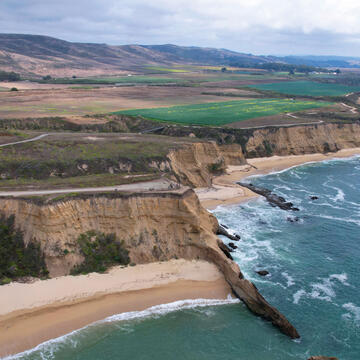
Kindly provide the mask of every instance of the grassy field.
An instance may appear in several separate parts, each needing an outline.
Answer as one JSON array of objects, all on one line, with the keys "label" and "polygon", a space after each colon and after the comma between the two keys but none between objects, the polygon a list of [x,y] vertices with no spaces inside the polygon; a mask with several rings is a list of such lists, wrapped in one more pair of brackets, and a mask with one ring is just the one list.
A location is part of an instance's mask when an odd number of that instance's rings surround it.
[{"label": "grassy field", "polygon": [[260,90],[273,91],[286,94],[295,95],[322,96],[340,96],[348,93],[360,91],[360,86],[349,86],[337,84],[331,84],[321,83],[309,81],[292,81],[288,82],[284,82],[264,84],[249,85],[249,87],[258,89]]},{"label": "grassy field", "polygon": [[64,78],[52,79],[48,81],[38,81],[41,83],[64,84],[100,84],[104,85],[119,84],[159,84],[176,83],[183,82],[183,80],[175,78],[163,77],[141,76],[127,76],[125,77],[113,77],[75,78]]},{"label": "grassy field", "polygon": [[218,126],[249,119],[259,117],[275,115],[281,113],[294,112],[302,110],[315,108],[332,105],[328,102],[302,101],[294,101],[290,99],[256,99],[254,100],[248,100],[219,102],[161,108],[140,109],[117,112],[117,114],[124,114],[143,117],[156,120],[167,121],[182,124],[209,125]]}]

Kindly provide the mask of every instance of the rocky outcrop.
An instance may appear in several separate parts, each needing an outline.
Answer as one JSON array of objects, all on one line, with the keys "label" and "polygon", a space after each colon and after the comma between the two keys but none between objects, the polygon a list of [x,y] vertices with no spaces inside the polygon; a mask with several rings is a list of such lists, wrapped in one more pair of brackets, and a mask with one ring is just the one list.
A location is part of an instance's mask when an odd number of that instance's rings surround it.
[{"label": "rocky outcrop", "polygon": [[228,145],[218,145],[214,142],[202,142],[184,145],[182,148],[171,151],[168,156],[173,173],[182,184],[194,187],[204,187],[211,186],[212,178],[216,175],[223,173],[228,165],[241,165],[247,163],[242,152],[241,146],[236,144]]},{"label": "rocky outcrop", "polygon": [[145,263],[173,258],[202,259],[216,264],[235,293],[253,313],[269,320],[284,333],[292,338],[300,337],[297,331],[283,315],[263,298],[253,283],[244,278],[237,264],[225,256],[219,246],[224,243],[215,235],[219,225],[215,217],[205,210],[192,190],[185,190],[176,192],[142,193],[125,194],[121,193],[76,196],[51,201],[47,203],[38,200],[5,198],[0,199],[0,205],[4,216],[15,215],[16,224],[24,233],[25,243],[35,239],[40,242],[51,277],[68,274],[71,268],[83,260],[77,251],[72,251],[76,245],[76,240],[79,235],[91,229],[106,233],[115,233],[119,239],[123,240],[129,251],[131,261],[135,263]]},{"label": "rocky outcrop", "polygon": [[337,124],[325,123],[324,124],[283,127],[272,127],[254,130],[248,138],[244,147],[246,148],[245,154],[247,158],[262,157],[276,155],[296,155],[312,153],[334,152],[346,148],[360,147],[360,123]]},{"label": "rocky outcrop", "polygon": [[299,211],[299,209],[295,207],[294,207],[293,203],[289,202],[288,202],[282,197],[275,194],[270,190],[265,188],[261,188],[247,183],[242,182],[238,182],[238,184],[242,186],[247,188],[253,192],[262,196],[265,197],[269,204],[273,206],[274,207],[278,207],[282,209],[282,210],[286,210]]}]

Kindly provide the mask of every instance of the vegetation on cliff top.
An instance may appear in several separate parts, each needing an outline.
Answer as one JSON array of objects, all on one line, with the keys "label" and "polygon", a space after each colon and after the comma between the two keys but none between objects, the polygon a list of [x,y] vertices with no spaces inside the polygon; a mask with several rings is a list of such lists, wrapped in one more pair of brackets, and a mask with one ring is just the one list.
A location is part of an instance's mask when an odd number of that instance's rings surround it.
[{"label": "vegetation on cliff top", "polygon": [[45,262],[44,255],[41,250],[39,244],[35,241],[31,241],[29,244],[25,245],[23,238],[23,233],[19,230],[15,228],[15,220],[14,216],[7,217],[1,216],[0,219],[0,285],[6,284],[15,279],[28,276],[35,277],[46,277],[48,273]]},{"label": "vegetation on cliff top", "polygon": [[304,101],[289,99],[254,99],[250,100],[243,100],[223,102],[178,106],[163,108],[138,109],[119,112],[115,114],[121,114],[137,116],[142,116],[146,118],[172,122],[183,124],[209,125],[218,126],[253,118],[274,115],[281,113],[295,112],[302,110],[316,108],[333,105],[329,102]]},{"label": "vegetation on cliff top", "polygon": [[130,261],[128,250],[124,247],[124,242],[117,239],[115,234],[106,234],[95,231],[89,231],[77,237],[78,252],[85,258],[82,263],[74,267],[71,271],[71,275],[84,274],[92,272],[103,272],[112,265],[128,265]]}]

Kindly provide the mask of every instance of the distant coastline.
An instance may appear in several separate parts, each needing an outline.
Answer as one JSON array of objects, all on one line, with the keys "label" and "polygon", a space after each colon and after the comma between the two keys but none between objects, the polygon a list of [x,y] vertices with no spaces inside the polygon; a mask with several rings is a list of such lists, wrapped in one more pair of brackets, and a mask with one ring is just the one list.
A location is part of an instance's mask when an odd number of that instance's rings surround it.
[{"label": "distant coastline", "polygon": [[214,178],[212,187],[204,188],[199,188],[195,190],[203,206],[208,209],[213,209],[220,205],[229,205],[243,202],[259,196],[248,189],[236,184],[236,182],[250,176],[266,174],[273,172],[281,171],[294,166],[298,166],[312,162],[317,162],[337,158],[344,158],[360,154],[360,148],[343,149],[337,152],[324,154],[319,153],[300,155],[277,156],[249,159],[247,161],[248,165],[232,166],[228,166],[226,175],[221,175]]}]

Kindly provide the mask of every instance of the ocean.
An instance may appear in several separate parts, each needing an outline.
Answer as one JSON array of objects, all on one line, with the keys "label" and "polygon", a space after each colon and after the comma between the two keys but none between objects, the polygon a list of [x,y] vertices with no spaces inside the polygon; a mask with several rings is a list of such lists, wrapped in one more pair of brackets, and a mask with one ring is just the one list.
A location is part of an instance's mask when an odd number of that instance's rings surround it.
[{"label": "ocean", "polygon": [[[57,339],[44,343],[36,348],[10,358],[23,359],[65,359],[70,360],[157,359],[206,360],[215,359],[262,360],[305,360],[311,355],[335,356],[342,360],[360,359],[360,158],[336,159],[294,167],[281,172],[249,178],[253,184],[271,189],[299,208],[300,212],[290,212],[272,207],[261,197],[242,204],[216,208],[213,212],[219,221],[241,236],[233,255],[245,276],[253,281],[265,298],[287,316],[300,333],[301,339],[294,341],[282,334],[269,323],[251,314],[242,303],[230,299],[222,301],[208,300],[183,301],[154,307],[144,311],[116,315]],[[261,278],[256,270],[268,270],[270,275]],[[317,196],[318,200],[311,200],[310,196]]]}]

